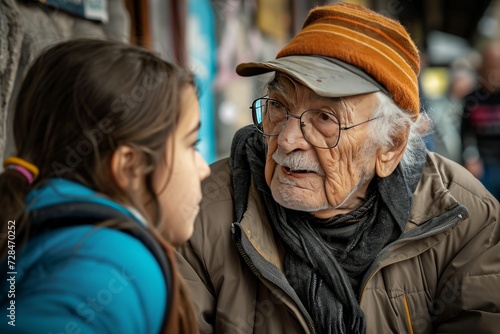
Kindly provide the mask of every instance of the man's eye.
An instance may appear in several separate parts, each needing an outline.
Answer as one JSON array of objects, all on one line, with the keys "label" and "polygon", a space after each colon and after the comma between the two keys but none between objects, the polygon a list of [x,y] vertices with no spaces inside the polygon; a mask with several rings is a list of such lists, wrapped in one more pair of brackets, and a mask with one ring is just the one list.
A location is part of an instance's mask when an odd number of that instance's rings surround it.
[{"label": "man's eye", "polygon": [[322,113],[319,113],[319,117],[321,121],[330,122],[336,122],[336,119],[334,115],[329,113],[324,112],[320,112]]},{"label": "man's eye", "polygon": [[279,102],[275,101],[269,101],[269,107],[272,109],[281,109],[283,108],[281,104]]}]

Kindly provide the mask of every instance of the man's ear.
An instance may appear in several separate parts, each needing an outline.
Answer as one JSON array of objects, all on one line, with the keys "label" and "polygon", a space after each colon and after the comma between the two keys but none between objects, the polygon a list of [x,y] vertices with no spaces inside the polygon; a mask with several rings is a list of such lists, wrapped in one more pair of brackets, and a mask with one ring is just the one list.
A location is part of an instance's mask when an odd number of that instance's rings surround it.
[{"label": "man's ear", "polygon": [[143,179],[141,171],[142,169],[142,155],[138,151],[127,145],[122,145],[116,149],[111,158],[111,174],[113,179],[120,189],[125,191],[130,190],[137,190],[141,188]]},{"label": "man's ear", "polygon": [[375,164],[376,174],[381,178],[389,176],[396,168],[400,161],[403,156],[405,149],[407,145],[409,134],[409,130],[404,132],[400,132],[394,140],[394,145],[391,147],[383,147],[379,148],[377,152],[377,156]]}]

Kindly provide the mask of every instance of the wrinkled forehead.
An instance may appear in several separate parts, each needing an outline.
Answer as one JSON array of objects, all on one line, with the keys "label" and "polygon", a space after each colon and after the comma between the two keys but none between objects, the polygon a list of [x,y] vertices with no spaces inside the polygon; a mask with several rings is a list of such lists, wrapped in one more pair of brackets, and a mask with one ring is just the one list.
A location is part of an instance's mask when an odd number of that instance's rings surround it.
[{"label": "wrinkled forehead", "polygon": [[361,108],[364,110],[369,109],[371,113],[379,103],[374,93],[343,97],[325,97],[319,95],[306,86],[295,80],[291,77],[281,72],[276,72],[275,76],[267,85],[267,93],[269,97],[277,99],[291,107],[295,107],[299,105],[306,105],[307,108],[332,108],[340,117],[344,116],[349,118]]}]

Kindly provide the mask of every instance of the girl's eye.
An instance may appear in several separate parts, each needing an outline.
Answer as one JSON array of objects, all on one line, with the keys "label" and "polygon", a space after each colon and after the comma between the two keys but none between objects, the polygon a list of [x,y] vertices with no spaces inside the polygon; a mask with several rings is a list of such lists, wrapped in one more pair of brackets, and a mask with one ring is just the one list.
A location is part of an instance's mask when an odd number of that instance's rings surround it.
[{"label": "girl's eye", "polygon": [[198,148],[198,146],[201,141],[201,140],[199,137],[193,144],[192,146],[194,150],[195,149],[196,151],[200,150]]}]

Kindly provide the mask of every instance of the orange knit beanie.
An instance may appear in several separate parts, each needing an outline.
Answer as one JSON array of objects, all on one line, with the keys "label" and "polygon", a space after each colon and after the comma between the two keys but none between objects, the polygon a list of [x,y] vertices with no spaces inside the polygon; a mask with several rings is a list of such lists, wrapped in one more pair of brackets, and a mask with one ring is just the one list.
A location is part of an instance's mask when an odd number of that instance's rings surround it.
[{"label": "orange knit beanie", "polygon": [[387,90],[396,104],[403,110],[416,117],[420,109],[417,77],[420,69],[418,49],[404,28],[399,22],[381,15],[360,5],[345,3],[339,3],[331,5],[316,7],[310,11],[301,31],[278,53],[277,59],[290,56],[319,56],[335,58],[361,69],[373,78]]}]

